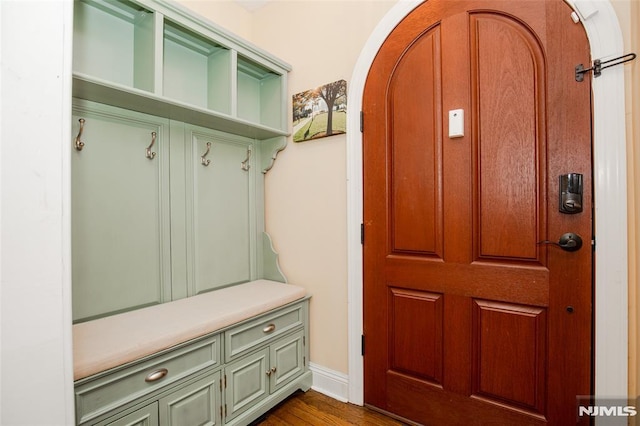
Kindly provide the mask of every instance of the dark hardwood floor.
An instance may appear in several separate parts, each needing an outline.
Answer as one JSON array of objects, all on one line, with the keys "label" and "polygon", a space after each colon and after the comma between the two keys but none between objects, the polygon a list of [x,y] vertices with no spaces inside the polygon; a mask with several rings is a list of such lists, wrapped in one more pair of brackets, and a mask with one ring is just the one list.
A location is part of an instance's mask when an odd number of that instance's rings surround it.
[{"label": "dark hardwood floor", "polygon": [[284,426],[293,425],[297,426],[304,425],[320,426],[335,425],[400,426],[405,424],[368,408],[338,401],[310,389],[307,393],[299,392],[293,395],[268,413],[261,419],[253,423],[254,426]]}]

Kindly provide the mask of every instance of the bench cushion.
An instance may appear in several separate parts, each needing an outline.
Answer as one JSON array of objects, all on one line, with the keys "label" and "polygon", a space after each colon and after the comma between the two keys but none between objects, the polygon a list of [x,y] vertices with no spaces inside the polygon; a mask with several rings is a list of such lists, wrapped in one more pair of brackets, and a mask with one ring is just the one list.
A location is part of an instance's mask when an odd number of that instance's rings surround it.
[{"label": "bench cushion", "polygon": [[176,345],[221,329],[300,299],[306,297],[306,291],[303,287],[266,280],[257,280],[183,299],[78,324],[73,326],[74,366],[74,381],[141,358]]}]

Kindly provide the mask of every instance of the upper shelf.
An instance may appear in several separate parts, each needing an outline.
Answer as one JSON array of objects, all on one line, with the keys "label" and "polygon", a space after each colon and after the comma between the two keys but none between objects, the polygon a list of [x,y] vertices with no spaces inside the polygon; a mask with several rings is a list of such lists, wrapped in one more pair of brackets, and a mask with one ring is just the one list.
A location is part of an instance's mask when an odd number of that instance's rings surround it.
[{"label": "upper shelf", "polygon": [[286,91],[287,77],[290,66],[238,37],[170,2],[155,0],[82,0],[74,2],[74,81],[73,88],[74,96],[172,118],[245,136],[262,139],[288,135]]}]

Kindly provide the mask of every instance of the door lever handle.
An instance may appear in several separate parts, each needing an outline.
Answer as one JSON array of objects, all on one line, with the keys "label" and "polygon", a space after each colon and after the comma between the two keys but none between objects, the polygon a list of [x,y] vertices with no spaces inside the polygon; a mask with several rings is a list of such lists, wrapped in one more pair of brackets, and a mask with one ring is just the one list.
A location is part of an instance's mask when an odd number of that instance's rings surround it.
[{"label": "door lever handle", "polygon": [[577,234],[573,233],[565,233],[559,238],[558,242],[555,242],[547,240],[539,241],[538,244],[548,244],[557,246],[563,250],[571,252],[579,250],[583,246],[583,241],[581,237]]}]

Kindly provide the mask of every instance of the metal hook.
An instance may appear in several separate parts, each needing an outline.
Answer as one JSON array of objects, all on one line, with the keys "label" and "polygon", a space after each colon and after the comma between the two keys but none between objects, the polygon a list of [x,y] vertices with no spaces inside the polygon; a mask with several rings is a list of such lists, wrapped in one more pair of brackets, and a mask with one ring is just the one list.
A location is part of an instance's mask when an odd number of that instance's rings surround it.
[{"label": "metal hook", "polygon": [[151,159],[152,159],[156,156],[156,152],[152,152],[151,149],[155,143],[157,134],[156,132],[152,132],[151,134],[152,138],[151,144],[146,148],[146,158]]},{"label": "metal hook", "polygon": [[201,163],[203,166],[207,166],[210,164],[211,160],[206,158],[207,155],[209,154],[211,146],[211,142],[207,142],[206,144],[207,148],[203,155],[201,157]]},{"label": "metal hook", "polygon": [[84,147],[85,143],[81,141],[81,137],[83,132],[85,121],[85,119],[81,118],[78,120],[80,124],[79,132],[77,136],[74,141],[74,146],[77,151],[81,151]]},{"label": "metal hook", "polygon": [[247,171],[249,171],[250,167],[249,161],[251,157],[252,152],[252,148],[253,147],[249,146],[247,148],[247,158],[243,161],[241,162],[241,166],[242,170]]}]

